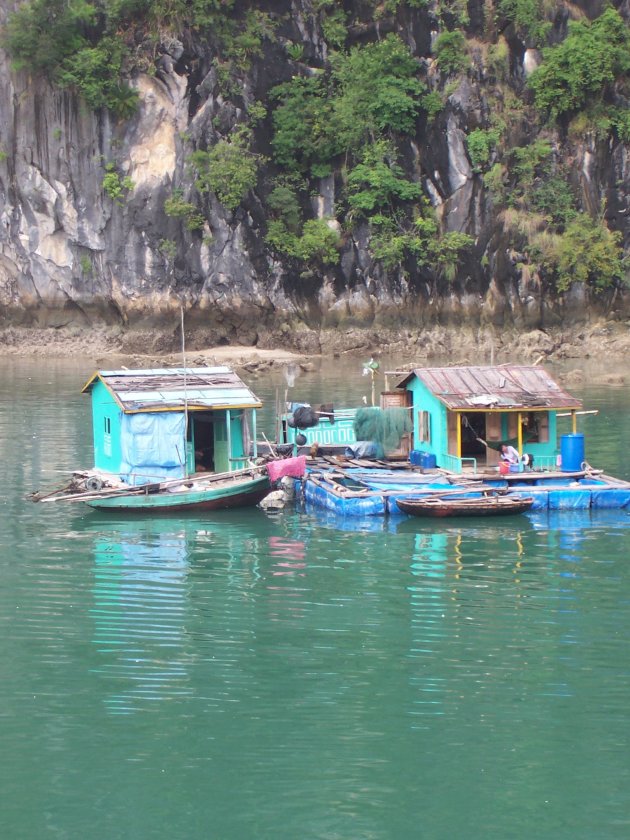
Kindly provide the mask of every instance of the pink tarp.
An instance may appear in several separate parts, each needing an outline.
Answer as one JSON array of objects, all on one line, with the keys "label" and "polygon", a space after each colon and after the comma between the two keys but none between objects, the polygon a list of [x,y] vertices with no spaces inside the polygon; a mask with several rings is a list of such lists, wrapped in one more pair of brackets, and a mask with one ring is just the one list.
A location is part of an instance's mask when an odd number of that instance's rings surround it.
[{"label": "pink tarp", "polygon": [[303,476],[306,470],[306,456],[305,455],[278,460],[270,462],[266,465],[269,475],[270,481],[274,482],[285,476],[289,476],[297,478]]}]

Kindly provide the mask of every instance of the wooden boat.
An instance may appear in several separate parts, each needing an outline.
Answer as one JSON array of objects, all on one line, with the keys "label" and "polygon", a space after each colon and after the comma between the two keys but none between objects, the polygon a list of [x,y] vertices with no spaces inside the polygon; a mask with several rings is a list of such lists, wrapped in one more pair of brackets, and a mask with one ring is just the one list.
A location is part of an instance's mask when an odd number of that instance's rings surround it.
[{"label": "wooden boat", "polygon": [[519,497],[503,495],[488,495],[483,497],[467,498],[458,498],[438,496],[427,498],[402,498],[396,500],[400,510],[410,515],[426,517],[483,516],[505,515],[521,513],[530,509],[534,501],[532,497]]},{"label": "wooden boat", "polygon": [[165,513],[169,512],[213,510],[256,505],[270,490],[269,478],[264,468],[250,468],[222,474],[205,474],[133,487],[104,481],[94,474],[74,480],[63,490],[44,496],[33,496],[31,500],[44,502],[55,501],[82,502],[93,508],[114,511]]}]

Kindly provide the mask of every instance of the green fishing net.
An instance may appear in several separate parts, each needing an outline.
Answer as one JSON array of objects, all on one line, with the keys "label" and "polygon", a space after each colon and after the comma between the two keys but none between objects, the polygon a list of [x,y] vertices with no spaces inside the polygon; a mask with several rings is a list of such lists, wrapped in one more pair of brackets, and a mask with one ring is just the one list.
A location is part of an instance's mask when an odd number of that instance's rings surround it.
[{"label": "green fishing net", "polygon": [[398,448],[403,435],[413,429],[409,410],[401,408],[393,408],[383,409],[376,407],[357,409],[353,426],[357,441],[371,441],[381,443],[385,450],[393,450]]}]

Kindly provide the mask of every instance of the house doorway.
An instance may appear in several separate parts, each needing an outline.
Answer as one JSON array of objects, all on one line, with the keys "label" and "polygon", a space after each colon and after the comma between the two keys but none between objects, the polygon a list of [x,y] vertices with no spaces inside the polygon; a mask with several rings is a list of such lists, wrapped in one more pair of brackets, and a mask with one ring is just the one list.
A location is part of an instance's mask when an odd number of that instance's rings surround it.
[{"label": "house doorway", "polygon": [[201,414],[199,415],[194,415],[189,424],[189,435],[192,435],[192,441],[194,445],[194,472],[211,472],[215,471],[215,440],[214,419],[212,414]]},{"label": "house doorway", "polygon": [[476,412],[468,414],[461,414],[461,458],[475,458],[478,463],[485,464],[487,459],[487,448],[480,440],[487,440],[487,435],[486,414],[482,412]]}]

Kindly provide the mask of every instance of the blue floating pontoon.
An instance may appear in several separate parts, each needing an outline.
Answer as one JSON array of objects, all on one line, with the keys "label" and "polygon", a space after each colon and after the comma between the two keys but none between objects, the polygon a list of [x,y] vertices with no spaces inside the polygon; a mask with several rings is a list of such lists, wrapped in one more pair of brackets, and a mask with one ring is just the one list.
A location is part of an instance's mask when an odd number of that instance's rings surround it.
[{"label": "blue floating pontoon", "polygon": [[476,480],[467,479],[458,481],[456,476],[428,476],[411,472],[397,473],[384,468],[350,469],[310,470],[302,481],[302,496],[306,503],[332,512],[338,516],[362,517],[366,516],[403,515],[397,505],[397,499],[446,498],[451,495],[473,498],[497,492],[510,496],[531,496],[534,500],[531,510],[570,511],[594,509],[630,509],[630,483],[599,474],[597,478],[585,473],[566,475],[551,473],[545,475],[534,473],[529,474],[529,481],[486,480],[481,476]]},{"label": "blue floating pontoon", "polygon": [[[533,366],[499,365],[470,367],[420,368],[394,374],[398,379],[395,389],[382,392],[380,409],[385,415],[392,405],[409,414],[411,431],[405,433],[389,456],[398,460],[396,469],[386,462],[371,462],[347,446],[343,456],[332,459],[313,458],[301,491],[306,502],[342,516],[399,516],[396,499],[465,492],[480,494],[499,491],[510,496],[533,496],[533,510],[555,511],[601,509],[630,509],[630,483],[606,475],[586,462],[584,435],[577,431],[577,417],[584,413],[581,401],[570,395],[542,368]],[[319,411],[308,409],[310,426],[302,436],[315,455],[334,443],[339,451],[352,437],[353,411],[321,406]],[[562,435],[560,418],[569,418],[571,431]],[[295,409],[292,422],[299,427],[299,417]]]}]

